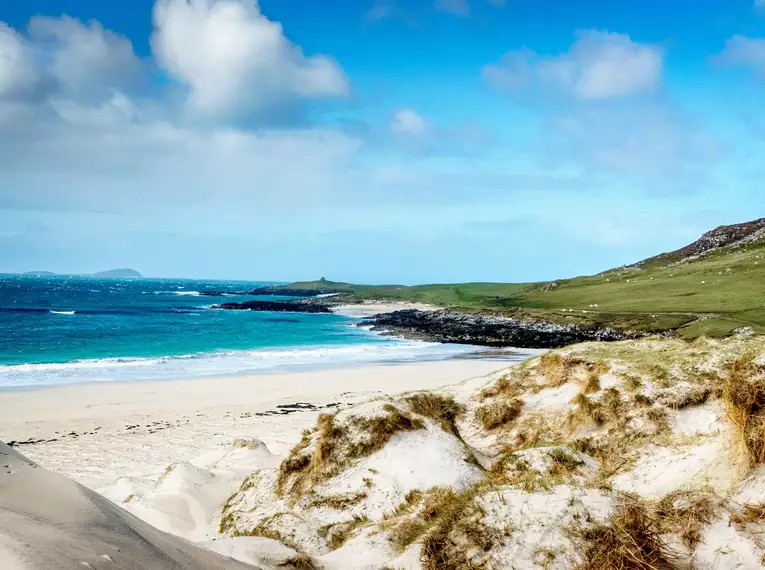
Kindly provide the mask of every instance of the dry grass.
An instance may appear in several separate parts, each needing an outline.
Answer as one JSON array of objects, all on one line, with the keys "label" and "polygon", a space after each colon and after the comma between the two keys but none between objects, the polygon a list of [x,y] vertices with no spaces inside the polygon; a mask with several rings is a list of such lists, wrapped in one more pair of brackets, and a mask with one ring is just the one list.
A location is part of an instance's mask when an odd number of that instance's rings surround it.
[{"label": "dry grass", "polygon": [[601,426],[608,423],[613,423],[617,425],[622,425],[626,419],[624,404],[618,390],[614,388],[607,388],[598,398],[585,396],[582,392],[574,399],[573,403],[577,405],[577,409],[572,416],[572,423],[576,424],[576,420],[584,418],[589,420],[597,426]]},{"label": "dry grass", "polygon": [[458,430],[456,424],[457,419],[465,413],[465,406],[456,402],[451,396],[447,396],[426,392],[422,392],[407,397],[404,399],[413,413],[430,418],[440,423],[443,429],[458,436]]},{"label": "dry grass", "polygon": [[653,422],[656,427],[657,434],[667,432],[671,429],[669,423],[669,416],[666,409],[658,406],[649,408],[646,412],[646,418]]},{"label": "dry grass", "polygon": [[314,570],[317,568],[314,564],[312,560],[309,556],[304,554],[301,554],[290,558],[286,560],[278,566],[285,568],[291,568],[299,570]]},{"label": "dry grass", "polygon": [[[574,379],[579,375],[585,375],[585,384],[593,385],[598,384],[600,375],[608,371],[609,367],[601,361],[595,362],[588,361],[574,355],[568,355],[562,356],[557,353],[547,353],[539,357],[539,369],[546,379],[547,386],[552,387],[558,387]],[[590,391],[597,391],[597,387]]]},{"label": "dry grass", "polygon": [[728,417],[733,425],[740,452],[746,463],[751,466],[765,463],[765,381],[762,367],[755,363],[755,353],[748,352],[737,359],[732,363],[728,379],[723,390],[723,399]]},{"label": "dry grass", "polygon": [[636,406],[651,406],[653,403],[653,399],[649,397],[642,393],[638,393],[633,396],[632,400]]},{"label": "dry grass", "polygon": [[765,522],[765,503],[760,503],[762,504],[752,505],[748,504],[744,505],[737,511],[730,514],[730,521],[740,527],[753,523],[760,523]]},{"label": "dry grass", "polygon": [[411,518],[405,520],[396,526],[389,535],[389,538],[394,547],[400,552],[420,538],[424,534],[428,527],[424,521],[418,518]]},{"label": "dry grass", "polygon": [[360,528],[370,523],[366,516],[355,516],[353,519],[347,522],[332,525],[328,528],[326,537],[332,550],[336,550],[344,545],[351,536]]},{"label": "dry grass", "polygon": [[531,374],[525,366],[526,362],[514,368],[508,375],[502,377],[492,385],[480,392],[478,396],[479,401],[500,396],[507,398],[513,398],[518,396],[525,392],[528,387],[527,384]]},{"label": "dry grass", "polygon": [[314,566],[310,558],[304,554],[295,542],[281,533],[278,529],[279,519],[285,516],[292,516],[288,513],[278,513],[263,520],[247,533],[234,532],[233,536],[250,536],[267,538],[278,541],[287,546],[300,553],[299,555],[291,559],[296,563],[309,564],[308,566],[288,566],[285,562],[284,567],[305,568],[313,569]]},{"label": "dry grass", "polygon": [[565,477],[575,474],[578,468],[584,465],[584,461],[562,448],[558,447],[547,453],[552,461],[552,463],[548,470],[548,474],[554,477]]},{"label": "dry grass", "polygon": [[463,491],[457,491],[447,488],[436,488],[407,497],[407,501],[395,511],[406,519],[399,522],[387,521],[380,527],[384,530],[390,529],[389,539],[399,552],[416,542],[421,542],[421,562],[423,570],[464,570],[475,568],[467,558],[467,552],[476,549],[486,551],[496,544],[497,538],[491,530],[480,524],[483,513],[475,501],[476,495],[485,487],[479,485]]},{"label": "dry grass", "polygon": [[358,504],[368,497],[366,493],[344,493],[344,494],[325,496],[313,496],[306,507],[310,508],[328,508],[336,510],[345,510]]},{"label": "dry grass", "polygon": [[427,496],[420,515],[429,527],[422,539],[421,561],[423,570],[465,570],[474,567],[467,557],[468,546],[454,540],[455,535],[464,538],[469,545],[483,551],[488,551],[497,540],[491,531],[479,523],[482,513],[475,502],[475,497],[478,491],[477,487],[461,492],[441,489]]},{"label": "dry grass", "polygon": [[719,504],[714,495],[710,493],[685,491],[676,491],[664,497],[656,506],[656,515],[662,532],[677,534],[692,552],[701,541],[703,529],[711,523],[718,509]]},{"label": "dry grass", "polygon": [[316,484],[334,476],[355,459],[367,456],[383,448],[397,432],[418,430],[424,428],[424,423],[420,420],[402,412],[390,404],[385,404],[383,415],[371,417],[353,417],[348,421],[358,436],[352,439],[349,426],[341,426],[336,423],[334,415],[323,414],[318,417],[315,431],[304,435],[303,440],[292,451],[290,455],[280,466],[277,482],[277,489],[280,494],[286,492],[296,497]]},{"label": "dry grass", "polygon": [[640,448],[652,438],[643,434],[626,433],[619,430],[612,430],[597,437],[587,437],[574,440],[570,444],[573,449],[597,459],[600,463],[598,474],[592,483],[597,486],[604,487],[609,487],[609,479],[617,473],[628,468],[638,458]]},{"label": "dry grass", "polygon": [[659,394],[657,399],[663,404],[670,408],[678,410],[693,406],[697,406],[706,402],[711,394],[711,390],[707,386],[682,381],[669,388],[662,390]]},{"label": "dry grass", "polygon": [[661,537],[661,532],[656,517],[641,500],[633,496],[624,496],[606,524],[588,525],[579,525],[569,528],[569,533],[580,545],[584,562],[578,566],[576,570],[657,570],[671,567],[668,550]]},{"label": "dry grass", "polygon": [[488,404],[482,406],[476,409],[475,414],[476,418],[486,430],[491,430],[496,429],[513,421],[520,415],[523,407],[523,402],[517,398],[509,401],[501,400]]},{"label": "dry grass", "polygon": [[419,490],[415,489],[407,493],[403,502],[391,512],[384,515],[384,520],[389,520],[397,518],[407,514],[411,514],[423,498],[423,493]]},{"label": "dry grass", "polygon": [[583,388],[583,393],[586,394],[597,392],[600,390],[600,373],[593,371],[588,372],[584,387]]}]

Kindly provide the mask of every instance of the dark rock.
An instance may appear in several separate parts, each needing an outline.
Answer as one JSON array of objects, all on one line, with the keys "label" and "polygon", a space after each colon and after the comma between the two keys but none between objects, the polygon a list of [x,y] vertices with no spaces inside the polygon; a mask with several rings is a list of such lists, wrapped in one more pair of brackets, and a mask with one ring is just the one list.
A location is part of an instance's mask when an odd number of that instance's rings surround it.
[{"label": "dark rock", "polygon": [[212,306],[216,309],[261,311],[274,312],[320,313],[332,313],[330,305],[312,300],[302,299],[304,300],[266,301],[248,301],[240,303],[233,302]]},{"label": "dark rock", "polygon": [[623,334],[611,329],[586,328],[578,325],[569,325],[550,323],[532,323],[510,318],[468,314],[450,311],[433,311],[404,310],[363,319],[361,326],[372,325],[372,329],[391,335],[399,335],[407,338],[434,342],[501,347],[532,348],[557,348],[580,342],[593,341],[612,341],[632,338],[636,335]]}]

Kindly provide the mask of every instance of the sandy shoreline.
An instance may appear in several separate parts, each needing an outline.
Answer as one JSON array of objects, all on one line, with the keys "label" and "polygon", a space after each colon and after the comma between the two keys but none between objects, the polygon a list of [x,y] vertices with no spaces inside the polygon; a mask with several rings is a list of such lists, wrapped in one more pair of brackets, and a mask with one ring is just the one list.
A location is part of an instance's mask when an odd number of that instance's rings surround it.
[{"label": "sandy shoreline", "polygon": [[[412,390],[431,389],[489,373],[513,363],[512,359],[487,358],[483,359],[453,359],[445,361],[367,365],[335,369],[168,381],[103,383],[61,386],[25,391],[0,393],[0,440],[16,443],[16,448],[43,467],[66,475],[96,490],[121,477],[160,473],[171,462],[189,460],[203,451],[230,444],[235,438],[259,438],[275,453],[282,453],[297,443],[303,430],[313,425],[319,412],[339,409],[370,398]],[[524,353],[518,351],[517,358],[525,358]]]},{"label": "sandy shoreline", "polygon": [[440,310],[438,306],[422,303],[396,302],[368,301],[357,304],[341,305],[333,306],[332,311],[336,314],[356,318],[370,317],[379,314],[389,313],[401,310],[414,310],[427,311]]}]

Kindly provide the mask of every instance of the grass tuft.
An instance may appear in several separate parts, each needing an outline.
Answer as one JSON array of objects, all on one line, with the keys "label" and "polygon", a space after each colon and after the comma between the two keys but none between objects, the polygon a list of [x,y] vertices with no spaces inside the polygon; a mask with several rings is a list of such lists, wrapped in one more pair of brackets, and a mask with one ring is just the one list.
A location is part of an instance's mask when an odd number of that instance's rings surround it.
[{"label": "grass tuft", "polygon": [[324,496],[315,496],[311,498],[308,504],[308,508],[328,508],[336,510],[343,510],[357,505],[367,498],[367,493],[344,493],[344,494]]},{"label": "grass tuft", "polygon": [[[287,492],[296,498],[317,483],[333,477],[352,461],[370,455],[384,447],[397,432],[424,429],[424,422],[401,411],[390,403],[383,407],[384,414],[372,417],[351,417],[347,425],[337,425],[334,415],[323,414],[319,416],[314,432],[304,434],[304,438],[292,451],[289,456],[280,466],[277,482],[277,490],[281,493]],[[357,432],[356,437],[351,437],[350,428]]]},{"label": "grass tuft", "polygon": [[370,520],[364,516],[355,516],[354,518],[347,522],[332,525],[328,532],[328,541],[332,550],[336,550],[343,546],[347,541],[359,528],[368,524]]},{"label": "grass tuft", "polygon": [[389,535],[389,538],[394,547],[400,552],[420,538],[424,534],[428,527],[424,521],[418,518],[411,518],[405,520],[396,526]]},{"label": "grass tuft", "polygon": [[570,528],[570,533],[581,545],[584,562],[578,566],[576,570],[655,570],[671,567],[667,548],[661,537],[661,532],[656,517],[639,498],[632,496],[624,496],[622,500],[606,524],[600,524]]},{"label": "grass tuft", "polygon": [[457,419],[465,413],[465,406],[456,402],[453,397],[427,392],[422,392],[404,398],[411,410],[416,414],[430,418],[440,423],[443,429],[458,436],[458,430],[456,424]]},{"label": "grass tuft", "polygon": [[684,543],[692,552],[701,541],[703,529],[711,523],[717,511],[718,504],[710,493],[683,491],[676,491],[664,497],[656,506],[656,513],[663,532],[671,532],[678,535]]},{"label": "grass tuft", "polygon": [[723,399],[728,417],[733,425],[740,452],[748,466],[765,463],[765,380],[763,376],[763,367],[755,363],[755,353],[747,352],[732,363],[729,376],[723,391]]},{"label": "grass tuft", "polygon": [[486,430],[493,430],[505,425],[517,419],[521,413],[523,406],[523,402],[517,399],[507,401],[501,400],[488,404],[482,406],[476,409],[475,414],[476,418]]},{"label": "grass tuft", "polygon": [[314,564],[312,560],[309,556],[304,554],[301,554],[290,558],[286,560],[278,566],[285,568],[291,568],[299,570],[314,570],[317,568]]}]

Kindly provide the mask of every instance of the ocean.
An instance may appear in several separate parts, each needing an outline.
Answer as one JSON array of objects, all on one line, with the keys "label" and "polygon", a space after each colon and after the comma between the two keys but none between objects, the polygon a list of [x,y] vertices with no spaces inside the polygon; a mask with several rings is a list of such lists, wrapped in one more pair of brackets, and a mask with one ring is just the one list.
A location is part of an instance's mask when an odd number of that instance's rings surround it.
[{"label": "ocean", "polygon": [[[0,388],[22,388],[86,382],[166,379],[235,374],[289,368],[307,368],[331,365],[441,359],[476,350],[470,347],[444,345],[384,337],[354,325],[359,319],[338,315],[215,310],[210,307],[216,303],[258,299],[234,294],[275,283],[176,279],[129,279],[70,276],[51,277],[0,275]],[[201,291],[230,291],[225,297],[200,296]]]}]

